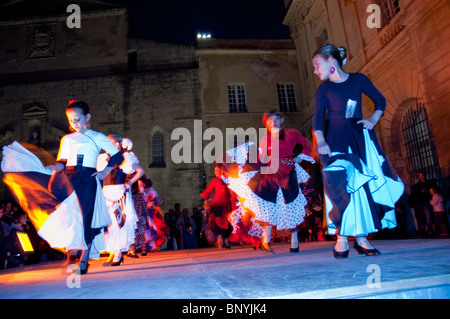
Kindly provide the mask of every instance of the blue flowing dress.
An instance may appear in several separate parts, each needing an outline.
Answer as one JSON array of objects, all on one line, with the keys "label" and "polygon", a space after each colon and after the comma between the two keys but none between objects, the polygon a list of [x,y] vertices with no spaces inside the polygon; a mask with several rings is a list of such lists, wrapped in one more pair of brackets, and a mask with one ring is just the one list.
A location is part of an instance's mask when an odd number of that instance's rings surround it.
[{"label": "blue flowing dress", "polygon": [[379,143],[374,130],[364,129],[362,124],[356,123],[363,118],[362,109],[362,97],[363,93],[373,100],[375,104],[375,110],[385,111],[386,100],[366,76],[359,73],[351,73],[346,81],[339,83],[328,81],[321,84],[316,92],[314,113],[312,120],[313,131],[322,130],[326,141],[331,149],[331,156],[325,155],[320,158],[323,167],[322,174],[324,186],[326,214],[329,235],[338,234],[345,236],[367,236],[384,228],[396,228],[395,209],[395,203],[403,193],[404,185],[387,159]]}]

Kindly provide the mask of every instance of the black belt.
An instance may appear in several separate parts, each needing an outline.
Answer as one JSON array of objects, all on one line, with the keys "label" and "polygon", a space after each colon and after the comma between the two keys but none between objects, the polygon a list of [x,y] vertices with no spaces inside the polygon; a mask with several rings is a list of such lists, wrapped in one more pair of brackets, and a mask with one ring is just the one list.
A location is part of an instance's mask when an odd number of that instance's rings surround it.
[{"label": "black belt", "polygon": [[67,170],[85,171],[90,171],[95,172],[96,170],[96,168],[87,167],[81,166],[67,166],[66,169]]}]

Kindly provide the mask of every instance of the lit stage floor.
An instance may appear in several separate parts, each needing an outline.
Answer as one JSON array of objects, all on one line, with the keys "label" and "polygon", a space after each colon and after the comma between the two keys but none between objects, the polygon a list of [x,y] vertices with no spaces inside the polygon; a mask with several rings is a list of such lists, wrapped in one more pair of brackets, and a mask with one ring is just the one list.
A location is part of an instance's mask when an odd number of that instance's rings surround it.
[{"label": "lit stage floor", "polygon": [[160,299],[245,299],[370,298],[407,298],[448,299],[450,295],[450,239],[414,239],[410,240],[373,241],[374,245],[382,252],[381,256],[360,256],[352,248],[348,259],[338,261],[332,257],[333,241],[300,243],[300,253],[294,254],[288,253],[289,244],[273,244],[275,255],[245,246],[234,246],[228,251],[215,248],[155,252],[136,259],[125,258],[124,265],[116,267],[103,267],[104,258],[92,262],[88,274],[78,277],[66,271],[62,262],[50,262],[0,271],[0,298],[15,299]]}]

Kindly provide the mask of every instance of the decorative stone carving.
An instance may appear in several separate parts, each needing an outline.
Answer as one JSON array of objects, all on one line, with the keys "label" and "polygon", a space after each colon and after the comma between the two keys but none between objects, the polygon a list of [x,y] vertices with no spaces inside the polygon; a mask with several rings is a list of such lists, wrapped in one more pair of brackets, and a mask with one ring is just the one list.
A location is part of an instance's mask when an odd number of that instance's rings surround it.
[{"label": "decorative stone carving", "polygon": [[271,65],[271,63],[260,56],[257,56],[251,60],[246,66],[247,69],[251,72],[259,79],[266,84],[269,85],[274,82],[274,78],[276,74],[274,70]]},{"label": "decorative stone carving", "polygon": [[55,56],[55,42],[56,24],[41,24],[37,25],[28,25],[28,35],[27,58],[29,59],[50,58]]},{"label": "decorative stone carving", "polygon": [[395,23],[390,23],[390,24],[386,26],[380,31],[379,36],[380,42],[384,47],[401,32],[404,28],[404,26],[399,25]]}]

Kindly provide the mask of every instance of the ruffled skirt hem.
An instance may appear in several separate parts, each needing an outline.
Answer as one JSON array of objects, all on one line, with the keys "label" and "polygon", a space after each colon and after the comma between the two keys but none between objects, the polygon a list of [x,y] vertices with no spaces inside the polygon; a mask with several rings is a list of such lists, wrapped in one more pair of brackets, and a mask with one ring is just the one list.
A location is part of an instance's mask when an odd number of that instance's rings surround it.
[{"label": "ruffled skirt hem", "polygon": [[[267,201],[255,194],[248,184],[253,177],[260,172],[256,171],[248,171],[250,172],[240,173],[238,178],[229,178],[229,188],[237,194],[241,198],[243,206],[254,213],[254,220],[262,225],[271,225],[276,226],[277,230],[282,231],[288,231],[294,229],[303,222],[306,212],[304,207],[307,205],[307,201],[300,189],[296,198],[289,203],[286,203],[281,188],[278,188],[276,202]],[[296,173],[298,184],[306,182],[310,176],[306,172],[299,164],[295,163],[294,168]]]},{"label": "ruffled skirt hem", "polygon": [[[343,236],[367,236],[371,233],[377,232],[381,229],[386,228],[391,229],[396,227],[395,206],[396,201],[400,198],[404,191],[404,185],[398,176],[394,177],[385,176],[383,172],[383,163],[387,161],[383,155],[379,153],[368,132],[366,129],[363,130],[365,145],[366,164],[359,158],[358,168],[350,161],[343,159],[338,159],[323,169],[323,173],[328,173],[332,177],[334,173],[345,172],[346,176],[346,190],[348,198],[345,208],[341,214],[340,219],[336,220],[336,216],[331,214],[331,210],[336,209],[336,202],[335,198],[327,193],[327,189],[325,186],[325,202],[328,231],[329,235],[339,234]],[[382,209],[385,213],[380,215],[373,212],[375,206]],[[349,149],[350,155],[353,151]],[[327,178],[324,174],[324,180]],[[331,154],[334,156],[339,154]]]}]

